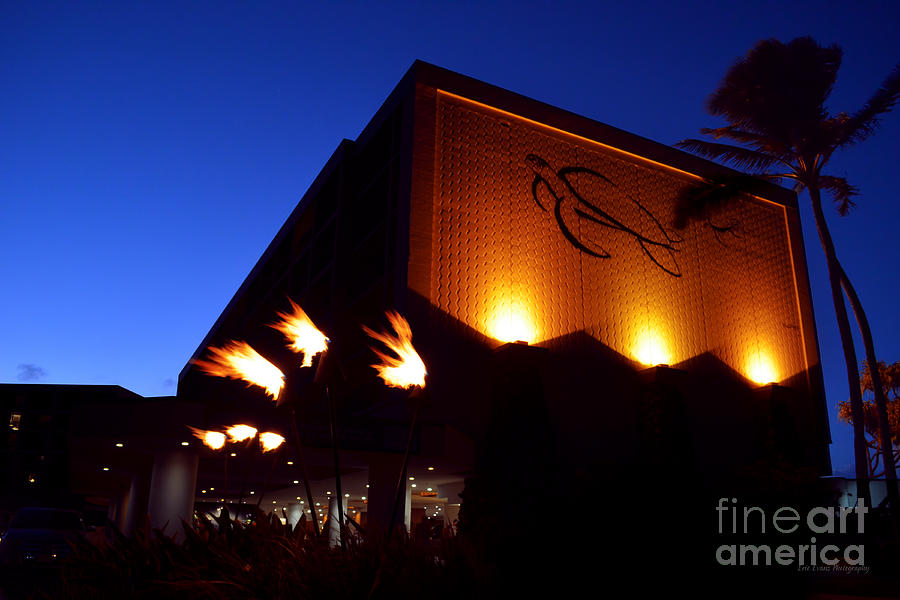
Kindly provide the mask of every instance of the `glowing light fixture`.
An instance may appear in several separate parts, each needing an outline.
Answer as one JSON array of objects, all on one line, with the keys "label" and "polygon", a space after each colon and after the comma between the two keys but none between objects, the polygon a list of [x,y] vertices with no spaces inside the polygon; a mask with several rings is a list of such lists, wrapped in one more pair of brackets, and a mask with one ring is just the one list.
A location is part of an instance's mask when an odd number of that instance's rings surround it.
[{"label": "glowing light fixture", "polygon": [[529,311],[523,304],[517,302],[509,303],[503,302],[496,306],[487,324],[487,331],[489,336],[501,342],[519,342],[534,343],[537,338],[537,332]]},{"label": "glowing light fixture", "polygon": [[773,362],[767,354],[762,352],[757,352],[751,356],[746,365],[746,373],[749,379],[759,384],[777,383],[778,375]]},{"label": "glowing light fixture", "polygon": [[657,365],[666,365],[671,364],[671,356],[665,340],[657,331],[650,328],[645,328],[635,338],[632,352],[634,357],[643,364],[652,366]]}]

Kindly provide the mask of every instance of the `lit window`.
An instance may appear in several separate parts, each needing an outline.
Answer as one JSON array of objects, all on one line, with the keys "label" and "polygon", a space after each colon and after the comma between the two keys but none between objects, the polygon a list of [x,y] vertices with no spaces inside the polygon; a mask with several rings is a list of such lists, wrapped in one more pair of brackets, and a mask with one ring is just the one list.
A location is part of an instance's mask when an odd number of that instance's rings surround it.
[{"label": "lit window", "polygon": [[18,431],[21,421],[21,413],[17,412],[12,412],[10,416],[9,427],[14,431]]}]

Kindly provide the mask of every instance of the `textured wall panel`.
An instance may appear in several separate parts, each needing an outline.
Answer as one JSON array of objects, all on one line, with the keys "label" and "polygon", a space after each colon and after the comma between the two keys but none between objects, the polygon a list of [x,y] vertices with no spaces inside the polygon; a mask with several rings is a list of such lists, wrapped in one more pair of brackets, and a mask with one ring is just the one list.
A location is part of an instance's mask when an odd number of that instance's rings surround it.
[{"label": "textured wall panel", "polygon": [[774,378],[781,381],[805,369],[784,207],[756,200],[737,204],[715,218],[716,225],[733,225],[730,232],[716,232],[708,223],[696,223],[679,232],[671,228],[674,198],[689,176],[455,97],[439,94],[437,104],[431,288],[431,302],[455,318],[491,337],[545,342],[583,331],[624,356],[677,365],[708,353],[746,376],[761,364],[774,370]]}]

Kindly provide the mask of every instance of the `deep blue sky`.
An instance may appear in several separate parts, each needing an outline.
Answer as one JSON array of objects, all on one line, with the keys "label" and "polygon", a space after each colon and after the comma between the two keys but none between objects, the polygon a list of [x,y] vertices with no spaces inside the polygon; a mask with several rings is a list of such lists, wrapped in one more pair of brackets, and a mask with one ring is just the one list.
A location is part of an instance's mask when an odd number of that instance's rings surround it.
[{"label": "deep blue sky", "polygon": [[[808,36],[844,47],[845,58],[830,105],[833,111],[858,109],[900,58],[900,3],[893,0],[862,2],[526,2],[386,3],[0,2],[0,381],[118,384],[145,395],[170,395],[182,367],[342,137],[354,138],[414,60],[422,59],[664,143],[695,136],[700,127],[722,124],[703,113],[703,103],[733,61],[760,39]],[[858,208],[847,219],[828,212],[840,257],[856,284],[873,325],[880,358],[900,361],[897,260],[900,207],[895,182],[900,156],[900,114],[889,114],[875,137],[833,159],[832,173],[846,176],[862,190]],[[804,195],[801,206],[832,423],[836,472],[850,469],[850,429],[832,417],[847,390],[823,260]]]}]

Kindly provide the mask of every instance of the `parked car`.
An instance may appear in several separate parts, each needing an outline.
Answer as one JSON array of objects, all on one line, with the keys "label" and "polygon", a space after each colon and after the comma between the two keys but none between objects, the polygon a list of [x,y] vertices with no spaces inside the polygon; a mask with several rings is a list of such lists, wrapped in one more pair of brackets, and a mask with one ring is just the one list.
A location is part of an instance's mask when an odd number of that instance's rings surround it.
[{"label": "parked car", "polygon": [[43,508],[31,507],[20,509],[12,519],[6,532],[0,534],[0,565],[7,567],[34,565],[49,565],[64,558],[72,552],[71,542],[90,531],[78,511],[53,508]]}]

